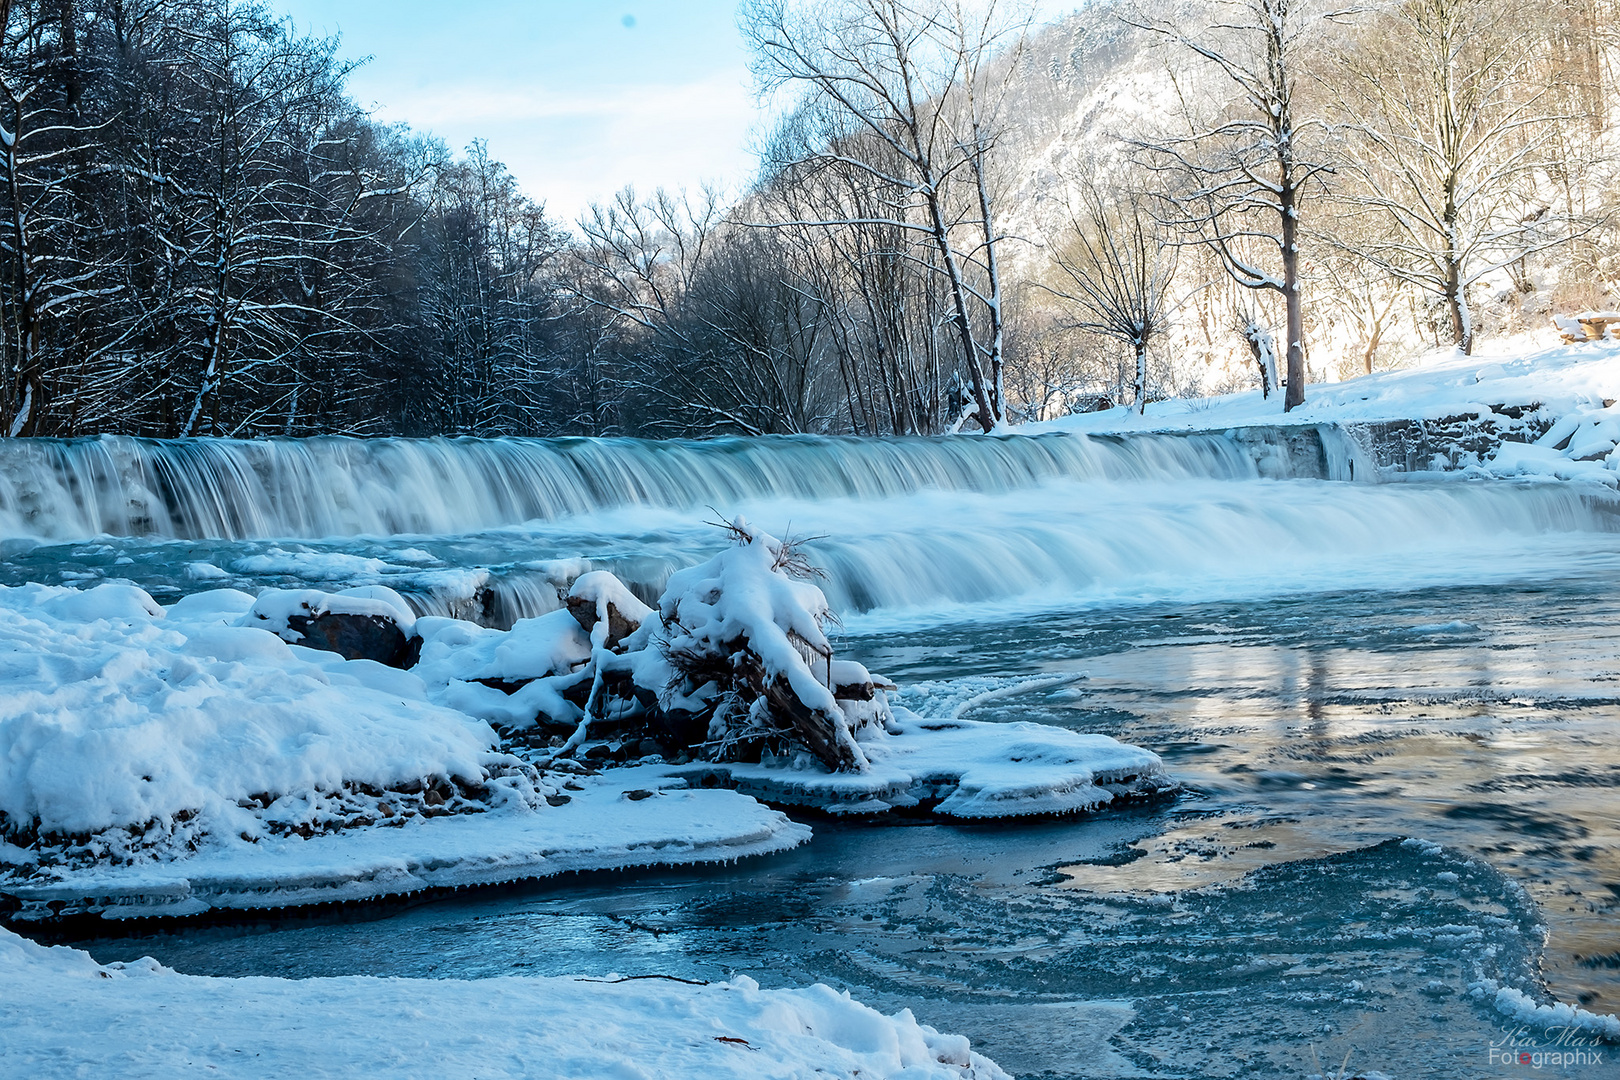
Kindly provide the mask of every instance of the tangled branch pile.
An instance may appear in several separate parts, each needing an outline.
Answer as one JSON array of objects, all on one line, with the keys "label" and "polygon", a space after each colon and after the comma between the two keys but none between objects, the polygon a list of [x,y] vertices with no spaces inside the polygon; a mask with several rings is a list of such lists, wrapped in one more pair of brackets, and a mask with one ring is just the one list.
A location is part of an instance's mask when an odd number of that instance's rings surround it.
[{"label": "tangled branch pile", "polygon": [[[712,559],[673,574],[655,610],[641,603],[616,577],[602,570],[583,575],[572,585],[564,611],[521,623],[508,636],[442,620],[423,620],[423,673],[431,683],[444,681],[447,702],[512,728],[573,729],[563,746],[571,752],[589,740],[614,735],[621,744],[653,745],[668,758],[683,755],[714,761],[751,761],[809,753],[831,771],[864,772],[869,766],[860,742],[881,735],[890,719],[885,691],[894,689],[857,663],[836,660],[824,629],[832,614],[801,550],[738,519],[726,526],[734,543]],[[502,639],[515,635],[533,638],[518,650]]]}]

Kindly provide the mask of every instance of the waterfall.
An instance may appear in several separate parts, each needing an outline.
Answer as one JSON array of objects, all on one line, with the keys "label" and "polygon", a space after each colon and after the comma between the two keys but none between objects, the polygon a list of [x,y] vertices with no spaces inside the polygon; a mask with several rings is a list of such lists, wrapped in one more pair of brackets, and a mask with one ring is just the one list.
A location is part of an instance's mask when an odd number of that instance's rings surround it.
[{"label": "waterfall", "polygon": [[955,605],[1013,604],[1022,609],[1141,598],[1264,594],[1492,581],[1516,574],[1609,574],[1620,564],[1620,495],[1592,485],[1409,476],[1389,485],[1354,432],[1304,425],[1217,433],[865,439],[802,437],[655,442],[625,439],[514,439],[0,440],[0,583],[132,580],[165,601],[202,589],[388,584],[419,611],[503,625],[556,608],[559,590],[586,568],[612,569],[648,601],[657,597],[668,575],[725,542],[706,522],[741,512],[775,533],[802,537],[835,609],[848,614],[940,612]]},{"label": "waterfall", "polygon": [[[1126,481],[1155,478],[1242,479],[1258,475],[1258,460],[1270,476],[1295,474],[1286,453],[1220,435],[1097,437],[1055,434],[1035,437],[904,439],[790,437],[702,441],[650,441],[627,439],[381,439],[151,440],[117,436],[75,440],[0,440],[0,538],[79,539],[98,535],[228,539],[453,533],[580,515],[605,509],[636,506],[698,510],[746,499],[848,497],[875,500],[926,490],[977,492],[1026,488],[1053,479]],[[1318,462],[1304,461],[1298,473],[1319,476]]]}]

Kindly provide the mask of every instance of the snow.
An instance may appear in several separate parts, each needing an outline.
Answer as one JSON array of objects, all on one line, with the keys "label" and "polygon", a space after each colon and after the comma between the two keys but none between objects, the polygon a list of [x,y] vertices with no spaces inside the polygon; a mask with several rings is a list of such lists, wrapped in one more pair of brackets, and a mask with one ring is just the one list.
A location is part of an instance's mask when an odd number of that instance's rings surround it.
[{"label": "snow", "polygon": [[1620,1016],[1594,1013],[1566,1003],[1556,1002],[1549,1004],[1539,1003],[1522,990],[1502,985],[1494,980],[1482,980],[1470,986],[1470,993],[1474,998],[1487,1002],[1509,1020],[1545,1030],[1557,1031],[1620,1043]]},{"label": "snow", "polygon": [[839,816],[879,814],[921,806],[946,817],[980,820],[1093,811],[1117,799],[1160,794],[1174,788],[1157,754],[1101,735],[1080,733],[1030,722],[995,723],[924,717],[897,706],[886,733],[861,741],[871,767],[864,773],[826,772],[809,755],[757,764],[720,762],[689,765],[672,770],[695,783],[722,782],[742,792],[774,803],[811,805]]},{"label": "snow", "polygon": [[328,613],[379,617],[394,622],[407,637],[413,635],[416,616],[406,601],[393,589],[379,585],[362,585],[332,593],[311,589],[266,589],[260,593],[238,624],[266,629],[290,642],[297,642],[301,636],[289,627],[289,619],[294,617],[313,618]]},{"label": "snow", "polygon": [[1620,396],[1620,342],[1594,342],[1546,348],[1508,341],[1497,353],[1466,356],[1450,352],[1433,353],[1415,367],[1365,376],[1333,384],[1311,384],[1304,405],[1284,414],[1276,400],[1266,400],[1258,391],[1210,398],[1174,399],[1151,403],[1142,417],[1123,407],[1022,426],[1021,435],[1059,431],[1088,435],[1156,431],[1215,431],[1252,426],[1297,426],[1362,423],[1396,419],[1489,418],[1510,429],[1514,421],[1492,412],[1492,406],[1539,406],[1556,425],[1532,445],[1508,441],[1478,468],[1482,475],[1546,477],[1593,480],[1613,486],[1620,483],[1620,409],[1613,404]]},{"label": "snow", "polygon": [[888,1017],[822,984],[800,989],[763,989],[747,976],[709,985],[662,979],[504,978],[477,980],[346,977],[307,979],[194,977],[179,974],[149,959],[99,966],[88,954],[63,947],[45,948],[0,929],[0,979],[27,992],[0,996],[0,1072],[21,1076],[117,1073],[120,1077],[168,1077],[192,1070],[222,1077],[433,1075],[490,1078],[548,1076],[638,1080],[667,1076],[747,1080],[817,1076],[905,1080],[1008,1080],[1007,1074],[971,1049],[968,1040],[918,1023],[908,1009]]},{"label": "snow", "polygon": [[[536,618],[517,621],[507,633],[452,619],[429,616],[416,624],[423,639],[422,660],[411,670],[423,679],[433,700],[511,729],[528,728],[543,714],[557,724],[574,725],[584,713],[580,707],[562,697],[564,691],[590,678],[590,673],[580,670],[591,658],[591,642],[574,616],[564,608]],[[477,681],[484,679],[527,683],[511,694]]]},{"label": "snow", "polygon": [[578,777],[564,805],[532,807],[511,804],[483,813],[413,818],[396,827],[358,828],[304,838],[296,834],[265,837],[253,844],[213,843],[186,859],[71,868],[4,889],[24,904],[19,919],[88,913],[114,919],[168,915],[191,916],[212,909],[257,909],[370,899],[413,892],[543,878],[571,872],[728,862],[790,849],[809,841],[811,830],[737,792],[689,789],[656,766],[638,766]]},{"label": "snow", "polygon": [[820,625],[830,614],[825,596],[816,585],[775,571],[783,550],[782,542],[764,532],[756,532],[740,516],[733,525],[742,539],[707,562],[672,574],[660,602],[660,613],[669,634],[666,651],[686,650],[699,654],[731,652],[733,642],[742,641],[762,661],[767,678],[785,678],[801,702],[810,709],[837,715],[840,710],[826,679],[819,679],[810,669],[802,650],[830,659],[832,649]]},{"label": "snow", "polygon": [[[287,593],[257,600],[233,589],[196,594],[166,611],[133,585],[104,584],[89,590],[34,585],[0,590],[0,822],[10,842],[0,854],[6,891],[27,901],[69,900],[79,909],[267,905],[374,896],[438,885],[474,884],[574,870],[726,859],[794,846],[809,832],[747,798],[720,791],[620,802],[625,782],[656,790],[657,780],[620,769],[609,781],[584,776],[565,792],[565,777],[540,778],[534,767],[496,748],[500,737],[485,721],[429,701],[428,686],[415,674],[291,645],[261,628],[237,624],[259,605],[287,611]],[[390,606],[389,599],[363,591],[336,604]]]},{"label": "snow", "polygon": [[258,832],[260,823],[238,804],[256,794],[333,790],[348,782],[385,787],[431,775],[481,780],[508,756],[494,753],[495,733],[486,724],[425,703],[420,678],[370,663],[349,663],[332,654],[292,649],[270,633],[229,623],[252,598],[225,589],[167,612],[134,586],[106,584],[84,591],[37,585],[0,589],[0,810],[10,826],[77,835],[157,824],[172,829],[181,815],[196,815],[192,828],[225,837]]},{"label": "snow", "polygon": [[[115,917],[306,904],[537,877],[573,870],[712,861],[783,850],[808,840],[810,831],[754,799],[858,815],[921,807],[948,817],[983,819],[1074,812],[1172,788],[1157,756],[1106,737],[1029,724],[986,724],[960,718],[970,700],[933,719],[889,707],[891,685],[856,663],[835,660],[822,627],[829,605],[796,550],[738,520],[719,555],[672,576],[656,616],[606,572],[585,573],[569,593],[574,605],[499,631],[441,617],[414,618],[398,593],[376,584],[341,591],[267,589],[257,597],[228,588],[193,594],[166,610],[134,585],[0,588],[0,868],[0,887],[23,903],[23,918],[94,913]],[[422,639],[420,660],[410,672],[301,646],[293,620],[332,612],[388,618]],[[661,708],[704,706],[712,713],[676,750],[714,760],[691,766],[664,763],[656,754],[604,773],[571,756],[591,735],[582,702],[617,733],[619,759],[644,755],[676,736],[624,726],[652,717],[640,695],[650,690]],[[754,679],[777,680],[854,752],[831,759],[801,718],[778,717],[759,687],[749,709],[726,708]],[[721,695],[711,682],[676,693],[674,672],[681,657],[701,656],[700,672],[738,670],[743,680]],[[605,701],[608,669],[642,682],[615,706]],[[574,733],[568,740],[522,735],[542,717]]]}]

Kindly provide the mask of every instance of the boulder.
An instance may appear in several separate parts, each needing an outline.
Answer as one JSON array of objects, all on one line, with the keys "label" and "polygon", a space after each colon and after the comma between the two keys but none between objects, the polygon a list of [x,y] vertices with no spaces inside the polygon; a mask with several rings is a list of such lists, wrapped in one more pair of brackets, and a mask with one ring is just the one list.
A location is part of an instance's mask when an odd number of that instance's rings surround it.
[{"label": "boulder", "polygon": [[593,571],[580,576],[574,583],[566,599],[568,608],[595,646],[618,652],[625,639],[635,632],[652,610],[635,597],[614,575],[605,571]]},{"label": "boulder", "polygon": [[356,614],[331,611],[311,616],[292,615],[287,618],[287,628],[299,636],[298,644],[336,653],[349,660],[367,659],[398,668],[408,668],[421,648],[412,649],[410,640],[395,621],[385,616],[372,614]]}]

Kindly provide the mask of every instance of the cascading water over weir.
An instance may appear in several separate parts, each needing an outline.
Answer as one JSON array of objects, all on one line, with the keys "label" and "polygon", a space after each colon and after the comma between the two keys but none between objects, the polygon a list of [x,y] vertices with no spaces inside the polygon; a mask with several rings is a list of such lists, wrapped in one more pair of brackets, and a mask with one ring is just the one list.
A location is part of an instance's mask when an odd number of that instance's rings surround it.
[{"label": "cascading water over weir", "polygon": [[593,565],[612,569],[650,597],[670,573],[714,546],[708,520],[741,512],[778,530],[808,537],[835,607],[849,613],[1009,601],[1149,597],[1173,585],[1288,589],[1291,581],[1320,580],[1323,565],[1407,580],[1500,558],[1508,548],[1546,535],[1614,531],[1620,504],[1608,490],[1584,485],[1437,480],[1379,485],[1368,468],[1351,484],[1357,443],[1332,424],[1212,433],[870,440],[808,437],[660,442],[624,439],[147,440],[121,437],[0,442],[0,539],[12,553],[9,581],[127,577],[163,596],[223,585],[388,583],[423,610],[502,624],[555,607],[555,581]]},{"label": "cascading water over weir", "polygon": [[[863,439],[796,437],[701,442],[622,439],[460,439],[156,440],[116,437],[75,440],[14,440],[0,445],[0,535],[74,540],[95,535],[233,539],[448,533],[542,521],[623,507],[692,508],[744,499],[892,498],[924,489],[986,493],[1028,487],[1053,479],[1119,482],[1177,478],[1243,479],[1261,475],[1253,445],[1216,435],[1119,438],[1054,435],[1031,438]],[[1320,452],[1289,458],[1285,449],[1268,446],[1259,458],[1277,475],[1321,476]]]}]

